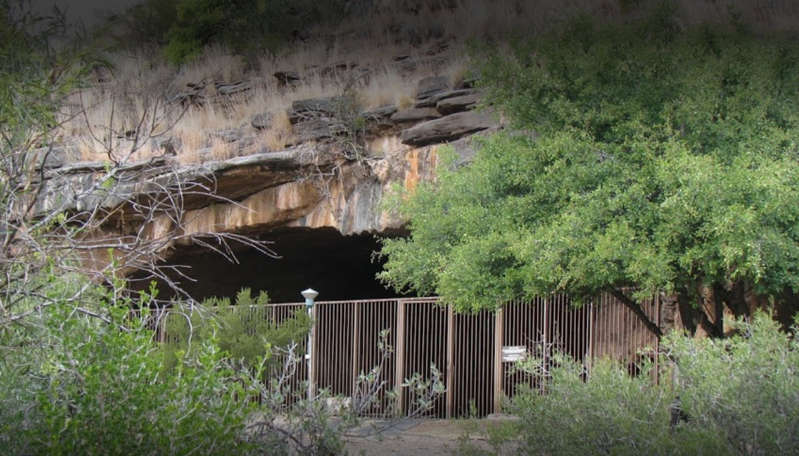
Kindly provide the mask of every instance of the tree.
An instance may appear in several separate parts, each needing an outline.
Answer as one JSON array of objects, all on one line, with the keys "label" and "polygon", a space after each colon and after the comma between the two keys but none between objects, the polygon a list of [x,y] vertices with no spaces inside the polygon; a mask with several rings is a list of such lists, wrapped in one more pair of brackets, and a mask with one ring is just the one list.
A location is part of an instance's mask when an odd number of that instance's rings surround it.
[{"label": "tree", "polygon": [[750,313],[754,303],[774,303],[785,320],[796,310],[799,287],[799,138],[797,102],[799,95],[799,45],[788,37],[751,35],[737,27],[681,27],[668,8],[659,8],[645,22],[599,26],[584,18],[549,34],[516,44],[510,53],[484,52],[481,73],[490,100],[510,116],[519,133],[488,138],[472,163],[460,169],[444,165],[436,181],[401,199],[399,209],[409,220],[410,238],[385,240],[381,252],[388,260],[379,277],[394,288],[439,294],[462,310],[488,309],[512,298],[568,292],[578,304],[608,291],[630,307],[659,336],[662,331],[640,311],[640,301],[657,293],[676,299],[685,326],[693,332],[700,324],[710,335],[723,335],[722,314],[725,307],[739,315]]}]

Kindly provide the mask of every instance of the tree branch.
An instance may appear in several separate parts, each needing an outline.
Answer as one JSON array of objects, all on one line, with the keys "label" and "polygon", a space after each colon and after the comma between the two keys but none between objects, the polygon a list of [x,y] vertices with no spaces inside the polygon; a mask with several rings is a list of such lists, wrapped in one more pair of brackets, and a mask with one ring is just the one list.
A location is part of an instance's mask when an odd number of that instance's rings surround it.
[{"label": "tree branch", "polygon": [[660,327],[649,318],[643,311],[640,305],[627,296],[622,291],[615,288],[609,288],[608,292],[630,309],[647,328],[659,339],[664,335]]}]

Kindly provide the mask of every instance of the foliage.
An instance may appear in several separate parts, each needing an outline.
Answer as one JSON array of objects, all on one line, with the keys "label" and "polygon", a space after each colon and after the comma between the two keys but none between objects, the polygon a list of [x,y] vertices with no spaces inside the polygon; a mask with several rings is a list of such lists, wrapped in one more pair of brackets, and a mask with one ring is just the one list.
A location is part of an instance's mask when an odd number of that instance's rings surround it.
[{"label": "foliage", "polygon": [[[551,381],[547,385],[547,392],[543,395],[533,392],[523,393],[514,401],[513,410],[521,416],[520,426],[542,431],[521,434],[521,449],[524,454],[649,454],[658,455],[718,453],[715,440],[708,443],[695,427],[683,426],[673,435],[669,426],[670,414],[669,407],[673,399],[666,388],[654,386],[646,368],[640,376],[632,377],[624,369],[610,361],[606,360],[592,366],[590,377],[584,381],[582,366],[570,360],[553,369]],[[706,446],[697,446],[697,442],[705,442]]]},{"label": "foliage", "polygon": [[[5,454],[187,454],[250,454],[255,448],[244,432],[245,422],[255,406],[251,402],[239,400],[245,390],[241,383],[233,382],[236,373],[224,363],[223,353],[212,340],[197,344],[191,354],[180,359],[177,368],[170,372],[163,371],[164,356],[153,341],[152,333],[141,325],[137,319],[129,320],[126,308],[115,307],[99,300],[95,306],[112,324],[84,314],[76,314],[67,306],[49,307],[36,318],[29,319],[25,328],[6,327],[2,334],[3,355],[0,359],[0,442]],[[103,290],[96,290],[97,299],[108,299]]]},{"label": "foliage", "polygon": [[[65,47],[57,53],[49,41],[63,36],[63,17],[38,17],[6,0],[0,0],[0,209],[0,284],[0,326],[17,316],[29,312],[35,296],[39,302],[48,302],[52,294],[47,288],[52,270],[61,266],[72,264],[72,255],[61,250],[58,262],[49,257],[49,248],[42,242],[50,231],[69,237],[76,231],[68,225],[68,219],[54,207],[52,212],[34,221],[36,207],[42,197],[41,170],[54,154],[51,142],[58,112],[68,94],[81,84],[82,78],[91,61],[85,52]],[[60,271],[65,282],[72,280],[77,275],[67,273],[65,268]]]},{"label": "foliage", "polygon": [[[400,202],[400,211],[410,220],[410,238],[385,240],[382,251],[388,260],[379,278],[396,288],[439,294],[463,310],[496,306],[497,301],[567,291],[578,303],[600,292],[635,287],[639,293],[624,297],[631,303],[660,291],[677,297],[682,310],[691,310],[703,296],[740,314],[746,310],[745,295],[752,294],[795,306],[799,282],[799,181],[798,152],[799,43],[779,37],[758,37],[730,28],[697,27],[683,30],[663,8],[642,23],[596,26],[582,18],[569,27],[516,45],[509,54],[489,49],[477,55],[486,62],[480,71],[490,100],[511,117],[517,132],[487,140],[471,164],[455,171],[455,165],[443,166],[436,182],[420,188]],[[711,334],[721,335],[719,317],[685,314],[682,319],[692,330],[699,320]]]},{"label": "foliage", "polygon": [[268,294],[263,290],[254,298],[249,288],[244,288],[236,295],[233,304],[229,298],[211,298],[206,300],[196,309],[180,306],[168,316],[166,328],[168,337],[165,349],[169,359],[174,359],[177,354],[187,350],[189,343],[202,343],[210,338],[216,340],[219,346],[231,359],[243,362],[246,366],[255,367],[262,358],[271,356],[272,348],[284,350],[290,346],[304,341],[311,326],[310,318],[304,309],[299,309],[289,318],[279,323],[267,318],[263,306],[268,303]]},{"label": "foliage", "polygon": [[105,27],[114,28],[116,33],[111,34],[124,46],[136,46],[139,50],[143,45],[159,46],[167,44],[167,36],[170,28],[177,19],[177,5],[179,0],[145,0],[129,8],[123,14],[111,16]]},{"label": "foliage", "polygon": [[[66,95],[80,83],[80,79],[85,71],[84,55],[67,49],[60,53],[46,52],[50,47],[49,40],[63,35],[63,17],[40,17],[12,7],[10,0],[1,0],[0,5],[0,71],[0,134],[4,156],[13,156],[12,152],[34,138],[39,140],[55,123],[55,114]],[[33,27],[38,27],[40,31],[32,32]]]},{"label": "foliage", "polygon": [[799,424],[799,347],[795,338],[796,328],[789,334],[784,333],[768,314],[757,312],[749,323],[739,320],[736,325],[740,333],[728,339],[697,339],[674,332],[663,340],[665,349],[659,364],[674,372],[674,383],[664,374],[659,385],[652,382],[651,364],[643,366],[639,376],[630,376],[625,366],[605,360],[593,365],[588,376],[582,366],[566,358],[560,359],[547,381],[545,395],[535,391],[522,392],[513,399],[511,410],[520,420],[506,425],[494,447],[500,451],[512,448],[514,453],[531,454],[661,454],[665,455],[722,454],[764,455],[795,454],[799,448],[795,430]]},{"label": "foliage", "polygon": [[799,341],[796,337],[798,328],[795,324],[791,333],[782,332],[769,315],[758,313],[749,324],[739,320],[734,326],[737,332],[735,336],[724,340],[712,339],[693,340],[673,334],[666,340],[668,355],[674,358],[678,367],[676,388],[689,421],[680,426],[694,426],[708,429],[725,443],[728,452],[735,454],[796,454],[799,450],[799,436],[796,431],[799,427]]}]

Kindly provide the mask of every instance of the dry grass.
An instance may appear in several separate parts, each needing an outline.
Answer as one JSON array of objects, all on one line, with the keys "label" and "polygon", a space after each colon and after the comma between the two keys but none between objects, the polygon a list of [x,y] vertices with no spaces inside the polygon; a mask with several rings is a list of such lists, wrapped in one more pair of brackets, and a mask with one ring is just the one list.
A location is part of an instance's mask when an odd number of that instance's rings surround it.
[{"label": "dry grass", "polygon": [[[347,87],[355,90],[364,110],[390,104],[403,104],[412,97],[416,79],[437,71],[432,67],[422,65],[414,71],[415,75],[402,75],[394,68],[381,61],[388,60],[386,55],[376,54],[373,60],[357,60],[358,68],[370,68],[365,77],[358,78],[353,70],[327,71],[335,65],[342,62],[340,50],[334,46],[326,55],[323,45],[315,45],[275,58],[262,58],[257,71],[245,74],[237,58],[223,53],[218,48],[171,75],[159,67],[151,74],[140,70],[151,66],[151,62],[140,56],[118,59],[114,78],[110,82],[92,87],[75,94],[70,101],[73,106],[82,106],[83,114],[63,123],[62,137],[81,137],[79,149],[83,160],[105,160],[109,137],[114,148],[120,148],[124,141],[117,141],[116,135],[136,129],[143,116],[158,116],[161,126],[171,126],[170,133],[182,144],[177,159],[185,163],[227,158],[237,149],[213,138],[209,133],[221,130],[239,128],[247,131],[250,120],[257,114],[269,113],[273,116],[270,129],[256,134],[256,145],[266,146],[270,150],[280,150],[293,140],[293,134],[287,111],[295,100],[341,94]],[[245,95],[219,98],[208,83],[203,96],[218,101],[188,108],[184,111],[174,105],[160,104],[156,107],[153,100],[162,100],[186,88],[186,84],[213,81],[238,81],[249,80],[251,88]],[[271,75],[277,71],[296,71],[303,76],[302,81],[294,86],[284,87]],[[161,152],[154,144],[147,142],[139,146],[130,159],[141,159]]]},{"label": "dry grass", "polygon": [[280,110],[273,114],[271,127],[267,130],[259,135],[260,139],[259,143],[264,144],[270,150],[279,150],[285,148],[287,144],[294,140],[294,133],[286,110]]}]

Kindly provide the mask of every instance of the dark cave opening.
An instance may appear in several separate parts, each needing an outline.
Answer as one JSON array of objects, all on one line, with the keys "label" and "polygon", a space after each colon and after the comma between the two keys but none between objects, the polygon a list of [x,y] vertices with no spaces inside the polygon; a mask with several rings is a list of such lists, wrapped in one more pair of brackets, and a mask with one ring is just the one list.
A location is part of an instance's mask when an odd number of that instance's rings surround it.
[{"label": "dark cave opening", "polygon": [[[381,270],[382,262],[372,254],[380,248],[378,238],[371,234],[342,235],[338,230],[330,228],[282,228],[263,233],[261,238],[274,242],[271,246],[281,258],[270,258],[252,249],[236,250],[238,264],[228,262],[216,252],[194,248],[184,248],[176,252],[169,260],[170,264],[189,266],[185,271],[194,281],[176,277],[182,287],[194,298],[200,300],[214,296],[233,296],[242,288],[249,287],[254,295],[263,290],[267,292],[271,302],[302,302],[300,291],[310,287],[320,292],[318,300],[335,300],[389,298],[404,296],[386,287],[375,278],[376,274]],[[160,296],[170,298],[165,286],[160,285]]]}]

